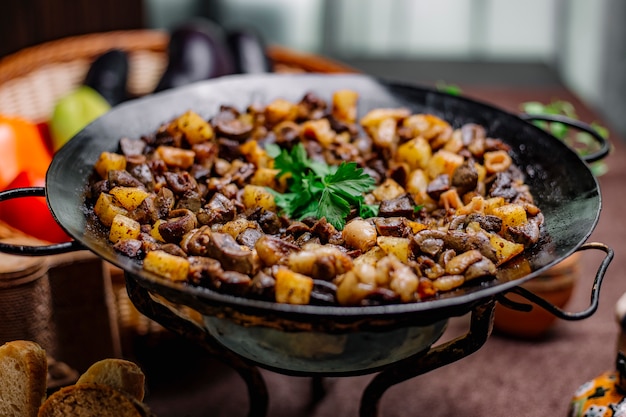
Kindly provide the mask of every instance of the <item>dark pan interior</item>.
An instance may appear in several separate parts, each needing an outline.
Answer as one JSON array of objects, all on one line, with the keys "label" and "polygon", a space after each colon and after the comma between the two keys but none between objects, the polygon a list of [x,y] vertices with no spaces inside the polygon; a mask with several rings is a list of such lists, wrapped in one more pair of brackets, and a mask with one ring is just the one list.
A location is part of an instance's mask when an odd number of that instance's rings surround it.
[{"label": "dark pan interior", "polygon": [[[477,302],[503,292],[533,277],[567,257],[586,241],[597,223],[601,206],[601,198],[597,182],[585,163],[563,143],[540,129],[514,115],[485,104],[423,88],[390,83],[361,75],[268,74],[251,76],[231,76],[204,82],[154,95],[120,105],[85,128],[56,155],[48,172],[46,184],[49,206],[58,223],[75,239],[104,259],[124,269],[141,285],[184,304],[207,303],[213,305],[226,305],[257,314],[271,314],[298,316],[353,317],[436,313],[444,315],[460,315]],[[354,89],[360,93],[359,115],[372,108],[406,106],[416,112],[432,113],[448,121],[455,127],[471,122],[485,126],[490,136],[501,138],[512,147],[514,161],[525,173],[535,199],[545,216],[545,234],[541,242],[520,261],[505,268],[496,280],[458,290],[436,300],[410,304],[363,307],[330,307],[285,305],[246,299],[166,282],[144,272],[137,262],[116,253],[98,228],[90,225],[83,200],[83,192],[95,162],[102,151],[116,151],[120,137],[136,138],[154,131],[159,125],[192,108],[207,119],[217,112],[220,105],[227,104],[243,109],[253,102],[266,103],[277,97],[297,101],[307,92],[312,91],[329,100],[333,91],[343,88]]]}]

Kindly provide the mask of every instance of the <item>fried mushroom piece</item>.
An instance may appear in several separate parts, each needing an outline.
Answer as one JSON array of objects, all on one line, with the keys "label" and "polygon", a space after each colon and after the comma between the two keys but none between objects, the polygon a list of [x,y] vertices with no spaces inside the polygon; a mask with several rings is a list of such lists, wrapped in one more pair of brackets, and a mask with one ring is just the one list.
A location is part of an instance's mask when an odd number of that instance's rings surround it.
[{"label": "fried mushroom piece", "polygon": [[489,239],[484,233],[468,233],[461,231],[454,230],[444,234],[443,239],[446,246],[458,253],[465,252],[476,249],[485,257],[495,263],[497,259],[495,252],[489,241]]},{"label": "fried mushroom piece", "polygon": [[534,244],[538,241],[541,235],[541,226],[543,223],[543,213],[538,213],[537,215],[529,218],[527,222],[522,225],[514,227],[508,227],[505,233],[506,237],[515,242],[523,244],[527,246]]},{"label": "fried mushroom piece", "polygon": [[164,240],[169,243],[179,243],[185,234],[197,227],[198,223],[195,214],[189,210],[185,209],[180,209],[176,210],[171,210],[169,218],[158,226],[159,233]]},{"label": "fried mushroom piece", "polygon": [[211,225],[217,223],[225,223],[234,219],[237,213],[236,207],[233,201],[217,191],[205,206],[197,213],[197,217],[200,224],[205,225]]},{"label": "fried mushroom piece", "polygon": [[143,183],[132,175],[126,170],[110,170],[108,173],[108,177],[109,187],[112,188],[117,186],[130,187],[135,187],[143,189],[147,189],[146,188]]},{"label": "fried mushroom piece", "polygon": [[228,234],[217,232],[212,232],[209,227],[205,226],[187,233],[182,240],[181,245],[188,254],[194,256],[206,256],[218,260],[222,268],[227,271],[235,271],[249,276],[256,274],[259,270],[261,265],[259,257],[256,250],[251,250],[238,244],[232,236]]},{"label": "fried mushroom piece", "polygon": [[415,209],[415,205],[413,199],[408,193],[389,200],[383,200],[379,207],[379,217],[401,217],[412,218]]},{"label": "fried mushroom piece", "polygon": [[451,180],[452,186],[456,187],[458,194],[461,195],[465,194],[468,192],[475,190],[478,184],[478,173],[476,169],[472,160],[466,160],[465,162],[455,169]]},{"label": "fried mushroom piece", "polygon": [[300,247],[283,239],[277,237],[266,235],[262,235],[256,242],[254,247],[263,264],[267,266],[278,265],[286,265],[290,254],[299,251]]},{"label": "fried mushroom piece", "polygon": [[253,129],[253,125],[239,117],[238,111],[231,107],[222,107],[221,111],[212,119],[212,122],[218,135],[236,141],[243,141],[250,135]]},{"label": "fried mushroom piece", "polygon": [[249,276],[235,271],[224,271],[219,261],[215,259],[198,256],[192,256],[188,258],[189,260],[189,280],[195,284],[218,290],[222,290],[230,294],[243,295],[249,291],[252,280]]}]

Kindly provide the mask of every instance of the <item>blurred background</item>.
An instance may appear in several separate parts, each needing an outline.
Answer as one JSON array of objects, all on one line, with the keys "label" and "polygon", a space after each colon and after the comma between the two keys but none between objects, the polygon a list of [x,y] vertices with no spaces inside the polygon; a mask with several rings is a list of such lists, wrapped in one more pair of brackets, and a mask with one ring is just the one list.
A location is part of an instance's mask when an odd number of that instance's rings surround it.
[{"label": "blurred background", "polygon": [[84,33],[119,29],[148,28],[170,29],[191,16],[208,17],[227,27],[242,26],[253,27],[261,33],[267,42],[336,59],[363,71],[388,78],[426,84],[439,82],[464,84],[551,85],[561,83],[570,89],[601,115],[620,136],[626,136],[626,38],[623,22],[626,17],[626,2],[619,0],[388,0],[14,0],[7,0],[0,18],[0,56],[48,40]]}]

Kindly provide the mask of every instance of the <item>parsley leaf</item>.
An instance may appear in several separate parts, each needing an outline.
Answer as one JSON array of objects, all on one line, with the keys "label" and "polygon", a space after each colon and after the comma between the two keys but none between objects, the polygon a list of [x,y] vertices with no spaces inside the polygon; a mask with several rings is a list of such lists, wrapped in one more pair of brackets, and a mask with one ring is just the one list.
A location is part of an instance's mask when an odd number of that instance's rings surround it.
[{"label": "parsley leaf", "polygon": [[274,158],[274,168],[279,170],[278,178],[288,174],[288,193],[281,193],[270,189],[275,198],[276,205],[290,218],[302,219],[308,217],[324,218],[337,229],[341,230],[345,225],[345,219],[355,207],[361,217],[371,217],[377,215],[378,206],[365,205],[363,193],[370,191],[374,188],[375,181],[353,162],[343,162],[338,166],[330,166],[324,163],[310,160],[302,143],[297,143],[290,152],[282,149],[275,145],[267,145],[266,150],[269,155]]}]

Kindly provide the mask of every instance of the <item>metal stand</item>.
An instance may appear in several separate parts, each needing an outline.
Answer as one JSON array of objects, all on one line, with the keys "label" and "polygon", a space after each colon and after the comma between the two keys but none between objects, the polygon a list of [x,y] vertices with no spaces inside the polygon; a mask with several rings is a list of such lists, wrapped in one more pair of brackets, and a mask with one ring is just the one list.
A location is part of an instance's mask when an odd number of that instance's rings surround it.
[{"label": "metal stand", "polygon": [[[456,361],[477,351],[486,341],[491,333],[496,300],[492,298],[474,308],[471,313],[470,329],[466,334],[455,339],[387,366],[376,375],[363,392],[360,408],[360,417],[378,417],[378,407],[380,399],[390,387]],[[201,325],[182,317],[173,310],[155,300],[148,290],[139,285],[133,279],[127,279],[126,284],[130,299],[141,313],[158,322],[169,330],[182,336],[196,341],[217,359],[234,369],[244,380],[248,389],[249,399],[249,417],[263,417],[267,415],[269,399],[267,387],[257,364],[242,357],[227,349],[205,332]],[[322,376],[312,376],[312,402],[316,403],[324,397],[325,389]]]}]

